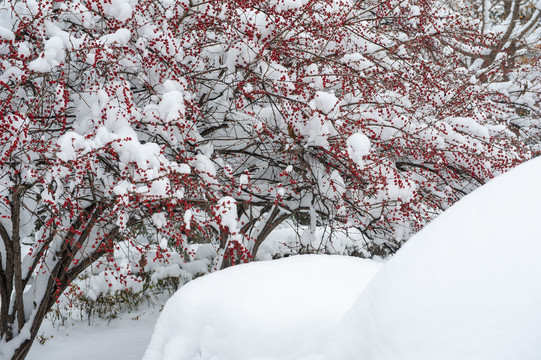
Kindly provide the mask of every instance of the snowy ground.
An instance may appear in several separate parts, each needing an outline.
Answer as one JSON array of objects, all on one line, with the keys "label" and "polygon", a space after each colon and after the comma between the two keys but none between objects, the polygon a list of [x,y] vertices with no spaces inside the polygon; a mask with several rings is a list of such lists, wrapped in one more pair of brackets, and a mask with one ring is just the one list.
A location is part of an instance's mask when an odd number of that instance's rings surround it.
[{"label": "snowy ground", "polygon": [[73,359],[82,360],[136,360],[141,359],[150,340],[159,311],[159,307],[155,309],[148,309],[143,313],[135,313],[127,314],[121,318],[113,320],[109,323],[103,319],[99,324],[90,326],[85,322],[80,322],[66,328],[55,328],[49,320],[45,322],[39,334],[49,338],[43,345],[36,341],[33,345],[26,360],[69,360]]}]

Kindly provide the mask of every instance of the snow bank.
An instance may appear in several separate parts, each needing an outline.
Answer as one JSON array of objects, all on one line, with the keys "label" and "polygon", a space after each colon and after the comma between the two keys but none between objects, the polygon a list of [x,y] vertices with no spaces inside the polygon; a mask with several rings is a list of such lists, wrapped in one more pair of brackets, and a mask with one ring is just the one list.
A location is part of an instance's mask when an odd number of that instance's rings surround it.
[{"label": "snow bank", "polygon": [[217,359],[221,360],[274,359],[322,359],[327,336],[354,302],[360,292],[381,266],[377,262],[357,258],[320,255],[306,255],[265,262],[260,262],[237,266],[199,278],[182,287],[167,303],[156,325],[152,339],[143,360],[194,360]]},{"label": "snow bank", "polygon": [[461,200],[410,240],[378,274],[361,295],[350,312],[345,316],[327,359],[338,360],[362,359],[367,360],[440,360],[473,359],[478,360],[539,359],[541,355],[541,237],[539,229],[541,214],[541,158],[536,158],[493,180]]}]

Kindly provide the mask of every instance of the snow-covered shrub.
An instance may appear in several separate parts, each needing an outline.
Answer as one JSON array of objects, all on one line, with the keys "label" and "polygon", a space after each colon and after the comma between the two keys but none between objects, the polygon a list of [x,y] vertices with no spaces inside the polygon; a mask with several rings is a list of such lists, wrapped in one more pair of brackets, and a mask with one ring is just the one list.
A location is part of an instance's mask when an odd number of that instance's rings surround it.
[{"label": "snow-covered shrub", "polygon": [[508,118],[509,129],[531,145],[539,155],[541,151],[541,86],[540,78],[541,68],[541,4],[537,1],[511,0],[507,1],[495,0],[464,0],[462,1],[447,1],[448,5],[455,10],[467,15],[467,25],[478,31],[466,30],[448,39],[448,43],[464,56],[464,65],[471,69],[476,69],[476,76],[471,80],[481,84],[486,84],[491,90],[500,95],[503,101],[511,105],[515,110]]},{"label": "snow-covered shrub", "polygon": [[[252,260],[272,230],[291,218],[306,219],[309,228],[301,234],[302,244],[312,244],[318,226],[356,228],[369,245],[366,249],[382,255],[391,254],[429,219],[481,184],[533,155],[530,147],[509,128],[516,112],[510,96],[492,87],[483,70],[468,64],[477,55],[467,56],[457,50],[457,41],[479,32],[477,26],[439,2],[423,0],[282,0],[278,1],[224,0],[0,0],[0,283],[0,356],[23,359],[46,313],[71,282],[103,256],[109,256],[133,229],[151,229],[185,252],[193,232],[212,234],[207,241],[218,245],[213,270]],[[203,270],[204,258],[191,265]],[[178,273],[178,267],[162,271]]]},{"label": "snow-covered shrub", "polygon": [[119,289],[104,289],[98,292],[88,284],[90,279],[81,276],[72,283],[68,289],[46,315],[56,326],[65,326],[75,321],[87,321],[90,326],[96,319],[110,320],[128,313],[150,307],[160,307],[166,299],[176,291],[187,279],[180,277],[169,276],[153,282],[147,281],[143,278],[136,280],[141,282],[142,286],[136,290],[127,287]]},{"label": "snow-covered shrub", "polygon": [[[209,273],[217,253],[212,244],[199,244],[195,243],[189,246],[188,251],[183,254],[165,239],[158,244],[154,244],[144,236],[138,236],[136,240],[138,245],[134,246],[132,241],[125,241],[117,244],[114,251],[111,255],[103,257],[92,266],[87,269],[73,281],[49,312],[47,316],[55,323],[62,326],[71,321],[88,321],[89,326],[94,319],[113,319],[120,315],[153,306],[161,306],[178,288],[194,278]],[[142,248],[146,249],[144,253],[140,252]]]}]

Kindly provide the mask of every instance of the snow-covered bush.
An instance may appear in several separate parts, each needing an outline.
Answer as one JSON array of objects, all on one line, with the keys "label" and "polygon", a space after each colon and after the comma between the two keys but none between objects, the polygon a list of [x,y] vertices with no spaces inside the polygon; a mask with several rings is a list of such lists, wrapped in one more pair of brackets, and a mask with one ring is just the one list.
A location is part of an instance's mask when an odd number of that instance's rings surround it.
[{"label": "snow-covered bush", "polygon": [[[137,236],[138,246],[134,246],[128,241],[121,242],[115,245],[114,252],[109,256],[104,257],[83,272],[72,282],[47,315],[55,324],[62,326],[71,321],[87,321],[89,325],[96,319],[112,319],[130,312],[161,305],[181,286],[194,279],[211,271],[213,262],[217,255],[215,248],[210,244],[191,244],[185,256],[181,256],[173,244],[169,244],[164,238],[158,245],[148,241],[145,236]],[[142,254],[141,247],[146,248]]]},{"label": "snow-covered bush", "polygon": [[[138,236],[138,247],[131,246],[129,242],[123,242],[115,246],[112,256],[104,257],[93,266],[87,269],[76,279],[72,282],[47,315],[57,326],[63,326],[73,321],[85,321],[90,324],[97,319],[109,320],[151,306],[161,306],[179,287],[200,276],[211,273],[219,244],[201,244],[195,242],[189,245],[188,252],[179,257],[182,250],[164,240],[160,245],[149,245],[146,237]],[[350,229],[347,233],[323,227],[317,227],[313,238],[308,243],[301,237],[308,227],[289,222],[274,230],[262,245],[258,253],[257,260],[271,260],[299,254],[326,254],[349,255],[367,258],[374,256],[366,251],[366,241],[356,229]],[[145,253],[140,252],[140,246],[145,246]]]},{"label": "snow-covered bush", "polygon": [[485,84],[514,108],[515,112],[509,114],[508,121],[510,129],[532,145],[538,153],[541,149],[541,124],[539,120],[541,116],[541,41],[541,3],[536,0],[511,0],[507,1],[495,0],[463,0],[446,2],[450,7],[467,15],[470,30],[465,29],[461,34],[456,33],[446,41],[459,53],[463,56],[463,65],[476,72],[475,81],[481,84]]}]

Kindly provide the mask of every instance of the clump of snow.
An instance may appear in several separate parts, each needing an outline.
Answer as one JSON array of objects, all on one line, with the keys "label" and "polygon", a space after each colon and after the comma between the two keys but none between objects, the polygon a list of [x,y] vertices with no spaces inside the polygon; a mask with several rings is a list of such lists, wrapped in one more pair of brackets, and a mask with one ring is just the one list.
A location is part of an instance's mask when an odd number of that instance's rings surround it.
[{"label": "clump of snow", "polygon": [[362,168],[364,165],[363,156],[369,155],[371,143],[367,136],[361,133],[354,133],[348,138],[347,143],[347,149],[349,157]]},{"label": "clump of snow", "polygon": [[319,110],[325,114],[329,114],[335,107],[338,102],[338,98],[334,94],[326,92],[321,91],[317,91],[315,97],[310,103],[311,108],[315,110]]},{"label": "clump of snow", "polygon": [[116,18],[117,20],[122,22],[128,20],[132,16],[133,10],[132,3],[134,2],[131,0],[112,0],[110,1],[104,1],[102,5],[105,13]]},{"label": "clump of snow", "polygon": [[233,233],[237,231],[237,211],[236,200],[229,196],[221,198],[218,202],[218,213],[221,219],[221,225],[229,229],[230,232]]},{"label": "clump of snow", "polygon": [[210,266],[212,263],[212,261],[208,259],[204,258],[196,260],[194,260],[181,264],[182,270],[183,270],[189,274],[199,275],[203,274],[207,274],[209,271]]},{"label": "clump of snow", "polygon": [[0,38],[2,38],[6,40],[15,40],[15,35],[12,31],[5,27],[0,25]]},{"label": "clump of snow", "polygon": [[206,259],[212,260],[217,256],[217,252],[213,245],[211,244],[200,244],[197,248],[195,256],[195,260],[199,260]]},{"label": "clump of snow", "polygon": [[217,272],[195,280],[182,287],[167,303],[156,325],[152,339],[143,360],[203,360],[218,359],[222,360],[275,359],[320,359],[324,348],[325,340],[330,330],[337,324],[363,288],[378,270],[381,264],[369,260],[340,256],[306,255],[265,262],[260,262],[240,265]]},{"label": "clump of snow", "polygon": [[65,56],[65,51],[63,43],[60,37],[55,36],[48,39],[45,43],[43,52],[40,57],[32,61],[29,65],[29,69],[38,72],[48,72],[52,69],[60,64],[64,60]]},{"label": "clump of snow", "polygon": [[191,229],[191,221],[193,216],[193,212],[189,209],[185,211],[184,217],[184,221],[186,229],[189,230]]},{"label": "clump of snow", "polygon": [[345,64],[347,64],[354,67],[357,71],[361,71],[371,67],[374,66],[372,62],[365,58],[362,54],[358,53],[350,53],[352,54],[347,54],[342,57],[341,62]]},{"label": "clump of snow", "polygon": [[539,359],[541,352],[541,281],[541,260],[541,239],[538,226],[541,213],[541,158],[536,158],[497,178],[467,196],[448,210],[411,239],[379,273],[361,295],[352,309],[345,317],[327,358],[334,360],[361,359],[365,360],[448,359],[489,359],[493,360],[516,359]]},{"label": "clump of snow", "polygon": [[197,154],[191,162],[190,160],[190,166],[192,166],[201,177],[202,180],[211,184],[217,184],[216,175],[216,169],[213,162],[206,155],[202,154]]},{"label": "clump of snow", "polygon": [[453,126],[459,130],[473,135],[477,135],[481,137],[488,139],[490,137],[489,130],[484,126],[479,124],[478,122],[471,118],[457,117],[454,117],[446,119],[449,123],[449,124]]},{"label": "clump of snow", "polygon": [[101,41],[106,45],[117,43],[120,45],[125,45],[129,42],[131,35],[131,33],[129,29],[122,28],[117,30],[116,29],[115,33],[109,34],[101,37],[100,40]]},{"label": "clump of snow", "polygon": [[166,123],[176,120],[183,119],[185,114],[185,110],[184,99],[181,91],[182,87],[179,83],[171,80],[166,80],[164,84],[165,93],[164,91],[162,100],[159,105],[159,111],[162,118]]}]

